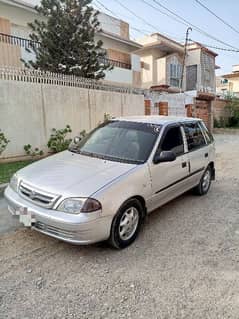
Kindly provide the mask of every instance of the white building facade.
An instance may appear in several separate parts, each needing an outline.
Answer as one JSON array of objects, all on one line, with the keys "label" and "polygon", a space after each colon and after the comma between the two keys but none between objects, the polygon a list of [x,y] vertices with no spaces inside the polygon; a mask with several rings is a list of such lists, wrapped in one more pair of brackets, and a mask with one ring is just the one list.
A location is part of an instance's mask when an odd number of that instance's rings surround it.
[{"label": "white building facade", "polygon": [[[96,41],[101,40],[103,41],[103,46],[107,51],[108,59],[114,67],[112,71],[106,71],[105,81],[116,84],[126,86],[141,87],[141,76],[140,57],[133,52],[141,47],[141,45],[131,40],[129,34],[129,27],[128,23],[110,16],[101,12],[98,17],[101,24],[102,31],[97,33],[95,39]],[[39,17],[33,6],[20,0],[0,0],[0,66],[24,67],[21,59],[27,60],[35,58],[31,55],[25,50],[29,45],[29,38],[30,28],[28,27],[28,23],[40,18]]]}]

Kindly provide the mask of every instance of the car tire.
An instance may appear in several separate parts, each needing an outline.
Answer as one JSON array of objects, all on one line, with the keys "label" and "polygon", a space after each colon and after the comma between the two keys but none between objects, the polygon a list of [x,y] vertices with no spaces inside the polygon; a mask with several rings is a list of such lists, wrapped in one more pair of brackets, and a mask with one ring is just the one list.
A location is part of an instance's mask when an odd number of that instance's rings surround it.
[{"label": "car tire", "polygon": [[210,167],[211,166],[208,166],[203,175],[201,179],[199,184],[193,189],[195,194],[201,196],[207,194],[210,188],[212,179],[212,171]]},{"label": "car tire", "polygon": [[140,202],[136,199],[130,199],[122,205],[112,222],[110,238],[109,239],[109,244],[113,247],[117,249],[121,249],[125,248],[131,244],[137,237],[142,225],[144,214],[144,210]]}]

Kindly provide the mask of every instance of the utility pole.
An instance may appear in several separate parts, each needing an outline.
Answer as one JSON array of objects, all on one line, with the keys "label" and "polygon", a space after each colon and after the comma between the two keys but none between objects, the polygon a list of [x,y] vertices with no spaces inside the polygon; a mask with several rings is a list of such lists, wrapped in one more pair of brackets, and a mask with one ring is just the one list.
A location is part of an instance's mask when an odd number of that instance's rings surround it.
[{"label": "utility pole", "polygon": [[184,50],[183,62],[182,67],[182,71],[180,85],[180,90],[182,91],[183,82],[184,76],[185,63],[187,52],[187,47],[189,39],[188,36],[189,38],[189,32],[193,30],[192,29],[191,27],[188,27],[186,33],[185,41]]}]

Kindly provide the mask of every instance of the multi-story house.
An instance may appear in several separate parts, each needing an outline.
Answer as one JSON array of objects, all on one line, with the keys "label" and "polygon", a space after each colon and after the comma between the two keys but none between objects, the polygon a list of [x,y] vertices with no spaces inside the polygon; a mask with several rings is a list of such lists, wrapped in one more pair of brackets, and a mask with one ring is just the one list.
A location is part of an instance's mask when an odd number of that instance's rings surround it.
[{"label": "multi-story house", "polygon": [[142,87],[147,88],[154,86],[170,87],[174,90],[178,91],[180,86],[182,67],[184,50],[184,46],[181,44],[158,33],[155,33],[138,40],[139,43],[144,46],[135,52],[140,55],[141,59],[141,63],[142,71],[141,69],[142,79]]},{"label": "multi-story house", "polygon": [[[141,45],[130,39],[129,30],[129,24],[121,20],[115,18],[103,13],[99,13],[99,19],[102,31],[101,31],[96,34],[95,40],[103,40],[103,46],[107,51],[108,59],[114,67],[112,71],[107,71],[106,74],[105,81],[121,85],[139,87],[141,86],[141,70],[140,57],[132,52],[142,47]],[[28,23],[40,18],[32,5],[19,0],[0,0],[0,66],[5,66],[22,67],[23,65],[21,59],[27,60],[35,57],[29,54],[26,49],[29,45],[29,38],[30,28],[28,27]]]},{"label": "multi-story house", "polygon": [[223,97],[228,96],[232,96],[239,97],[239,65],[233,65],[232,67],[232,71],[231,73],[220,76],[217,77],[217,79],[216,84],[217,82],[216,88],[217,94]]},{"label": "multi-story house", "polygon": [[[158,86],[168,90],[170,92],[189,91],[199,91],[211,93],[215,93],[215,70],[217,67],[215,64],[215,58],[217,54],[198,43],[190,44],[187,48],[187,53],[184,61],[184,45],[177,42],[158,33],[150,35],[138,40],[138,42],[144,46],[135,52],[140,55],[141,61],[142,87],[147,88],[154,86]],[[184,68],[184,74],[182,78],[182,71]]]},{"label": "multi-story house", "polygon": [[216,79],[216,94],[220,97],[226,97],[224,96],[232,95],[232,89],[233,87],[232,82],[222,76],[217,76]]},{"label": "multi-story house", "polygon": [[187,49],[186,66],[186,88],[185,86],[186,91],[195,90],[202,92],[214,93],[215,95],[216,89],[216,81],[215,70],[219,68],[216,64],[215,60],[218,54],[207,48],[199,43],[196,42],[189,45]]}]

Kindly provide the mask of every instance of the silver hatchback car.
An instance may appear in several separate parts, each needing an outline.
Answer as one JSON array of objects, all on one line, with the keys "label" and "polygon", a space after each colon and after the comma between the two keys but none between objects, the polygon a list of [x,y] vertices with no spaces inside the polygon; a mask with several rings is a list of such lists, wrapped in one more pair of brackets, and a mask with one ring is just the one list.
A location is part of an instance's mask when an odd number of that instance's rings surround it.
[{"label": "silver hatchback car", "polygon": [[215,176],[215,148],[213,138],[202,121],[198,119],[188,118],[153,116],[142,116],[113,119],[101,125],[88,134],[84,139],[75,138],[68,150],[46,158],[20,170],[12,178],[10,184],[5,191],[5,196],[8,202],[9,211],[14,215],[19,215],[20,220],[24,225],[50,236],[75,244],[88,244],[108,240],[115,248],[124,248],[133,242],[138,234],[145,216],[157,208],[188,190],[192,189],[201,196],[207,193]]}]

